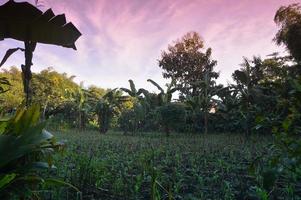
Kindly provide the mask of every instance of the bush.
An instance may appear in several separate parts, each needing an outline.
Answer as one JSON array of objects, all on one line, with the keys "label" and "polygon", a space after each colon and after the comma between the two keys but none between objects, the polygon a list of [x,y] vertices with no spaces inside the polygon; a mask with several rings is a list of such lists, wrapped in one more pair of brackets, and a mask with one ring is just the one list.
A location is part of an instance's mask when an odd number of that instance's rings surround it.
[{"label": "bush", "polygon": [[146,113],[145,109],[142,105],[138,104],[136,104],[133,108],[129,110],[125,110],[121,115],[119,119],[119,125],[122,131],[126,134],[129,132],[133,133],[144,130],[144,128],[146,117]]},{"label": "bush", "polygon": [[185,126],[186,118],[186,114],[185,105],[178,103],[169,103],[159,108],[160,120],[161,123],[167,136],[169,136],[171,130],[175,131],[179,131],[181,127]]},{"label": "bush", "polygon": [[120,128],[124,133],[125,134],[129,133],[127,132],[132,132],[132,133],[136,131],[136,127],[135,118],[136,118],[134,109],[130,109],[123,112],[122,113],[118,121],[119,123]]}]

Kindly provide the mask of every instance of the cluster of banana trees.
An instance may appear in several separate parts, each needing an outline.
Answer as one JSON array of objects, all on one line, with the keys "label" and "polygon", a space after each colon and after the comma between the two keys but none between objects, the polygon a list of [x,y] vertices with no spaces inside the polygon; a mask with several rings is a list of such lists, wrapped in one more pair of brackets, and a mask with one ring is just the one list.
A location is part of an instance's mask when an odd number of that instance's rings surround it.
[{"label": "cluster of banana trees", "polygon": [[[130,85],[130,89],[124,88],[120,89],[125,92],[132,98],[134,103],[132,108],[123,112],[119,121],[121,127],[125,133],[130,132],[143,131],[160,130],[161,126],[164,126],[160,121],[162,122],[160,115],[160,108],[161,108],[171,103],[172,98],[172,94],[177,91],[176,85],[173,79],[169,85],[168,83],[166,91],[157,83],[149,78],[147,81],[154,85],[160,92],[159,94],[149,92],[145,89],[141,88],[137,90],[135,85],[133,81],[129,80]],[[169,127],[164,129],[169,132]]]},{"label": "cluster of banana trees", "polygon": [[[120,88],[134,99],[134,107],[122,113],[120,121],[120,127],[127,132],[131,130],[137,131],[154,130],[166,130],[167,133],[173,128],[164,127],[164,118],[168,118],[166,112],[173,116],[177,112],[168,112],[168,110],[161,109],[167,106],[172,110],[171,105],[182,104],[185,111],[185,121],[181,131],[188,132],[203,132],[207,134],[209,130],[216,132],[244,132],[247,139],[253,133],[270,133],[275,123],[275,119],[282,119],[283,113],[287,112],[284,107],[280,107],[277,99],[281,96],[285,96],[289,95],[289,86],[288,80],[297,73],[295,66],[290,64],[291,60],[286,57],[280,57],[274,54],[263,60],[259,57],[255,57],[251,59],[244,58],[241,69],[237,70],[233,73],[233,78],[236,84],[230,84],[226,86],[216,84],[215,80],[204,73],[204,79],[190,84],[198,87],[198,95],[187,95],[183,98],[172,101],[172,94],[177,91],[181,92],[182,88],[177,85],[175,79],[168,84],[166,92],[159,84],[150,79],[148,81],[158,89],[160,93],[152,93],[142,88],[136,89],[134,82],[130,80],[130,89]],[[176,124],[176,117],[174,121]]]},{"label": "cluster of banana trees", "polygon": [[109,130],[112,118],[120,113],[121,112],[123,103],[128,101],[128,97],[124,96],[121,96],[121,94],[116,88],[112,90],[110,90],[102,97],[97,101],[95,109],[98,119],[99,129],[100,133],[105,133]]}]

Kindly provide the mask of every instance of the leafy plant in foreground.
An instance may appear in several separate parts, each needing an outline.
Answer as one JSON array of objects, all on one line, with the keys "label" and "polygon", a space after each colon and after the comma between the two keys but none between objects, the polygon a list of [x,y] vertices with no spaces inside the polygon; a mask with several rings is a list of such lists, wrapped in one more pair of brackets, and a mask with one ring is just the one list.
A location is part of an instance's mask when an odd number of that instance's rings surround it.
[{"label": "leafy plant in foreground", "polygon": [[70,186],[76,189],[76,188],[64,182],[53,178],[45,177],[41,175],[41,170],[55,169],[55,167],[52,162],[52,157],[54,153],[62,149],[64,145],[56,141],[52,134],[44,130],[45,123],[39,123],[40,114],[40,110],[39,106],[33,106],[27,109],[19,109],[14,117],[8,120],[4,120],[0,122],[0,199],[29,198],[39,195],[35,192],[40,186],[61,185],[65,185]]},{"label": "leafy plant in foreground", "polygon": [[[288,106],[288,112],[286,118],[283,120],[275,122],[276,125],[273,128],[273,133],[275,137],[275,141],[270,148],[272,151],[272,156],[265,162],[258,158],[253,164],[252,169],[253,171],[257,167],[257,174],[260,178],[259,187],[257,185],[257,190],[261,190],[260,194],[265,192],[269,198],[274,195],[273,190],[277,187],[290,187],[291,192],[290,193],[292,199],[299,199],[301,195],[300,191],[301,187],[300,183],[301,179],[301,140],[300,136],[301,132],[301,128],[300,124],[301,120],[301,116],[300,112],[301,106],[301,78],[297,79],[289,79],[288,81],[292,89],[289,93]],[[279,103],[283,102],[280,98]]]}]

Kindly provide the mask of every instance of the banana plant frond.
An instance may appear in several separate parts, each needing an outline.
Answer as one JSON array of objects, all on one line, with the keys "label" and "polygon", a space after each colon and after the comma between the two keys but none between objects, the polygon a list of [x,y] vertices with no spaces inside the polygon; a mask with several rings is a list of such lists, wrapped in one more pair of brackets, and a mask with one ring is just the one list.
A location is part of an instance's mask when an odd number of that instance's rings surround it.
[{"label": "banana plant frond", "polygon": [[148,79],[147,81],[154,85],[156,88],[157,86],[158,91],[159,89],[161,93],[164,93],[164,89],[163,91],[162,87],[160,87],[160,85],[151,79]]},{"label": "banana plant frond", "polygon": [[22,48],[11,48],[13,49],[8,49],[6,52],[6,53],[3,58],[1,62],[0,63],[0,67],[2,67],[6,61],[7,61],[10,56],[19,50],[24,52],[24,49]]},{"label": "banana plant frond", "polygon": [[120,88],[120,90],[127,93],[128,94],[130,95],[128,96],[134,97],[135,95],[132,91],[126,88]]},{"label": "banana plant frond", "polygon": [[134,94],[137,93],[136,87],[133,81],[133,80],[130,79],[129,82],[130,84],[130,88],[131,90]]}]

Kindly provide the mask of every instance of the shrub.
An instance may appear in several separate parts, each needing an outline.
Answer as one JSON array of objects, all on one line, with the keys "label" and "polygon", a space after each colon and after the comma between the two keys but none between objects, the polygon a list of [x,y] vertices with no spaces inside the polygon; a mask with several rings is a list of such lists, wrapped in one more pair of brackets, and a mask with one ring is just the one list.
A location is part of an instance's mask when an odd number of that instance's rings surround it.
[{"label": "shrub", "polygon": [[169,136],[171,130],[177,131],[182,127],[185,125],[186,119],[186,112],[185,107],[183,104],[175,103],[169,103],[159,108],[160,118],[161,123],[167,136]]}]

